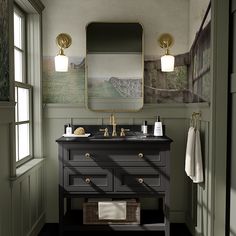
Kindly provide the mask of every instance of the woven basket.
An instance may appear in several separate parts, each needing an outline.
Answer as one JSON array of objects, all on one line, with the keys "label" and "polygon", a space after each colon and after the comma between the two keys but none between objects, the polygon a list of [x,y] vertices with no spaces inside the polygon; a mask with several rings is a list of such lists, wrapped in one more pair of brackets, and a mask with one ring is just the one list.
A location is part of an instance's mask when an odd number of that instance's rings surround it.
[{"label": "woven basket", "polygon": [[83,205],[83,224],[140,224],[140,204],[139,202],[131,201],[127,201],[126,208],[127,206],[126,213],[126,219],[124,220],[103,220],[99,219],[98,214],[98,202],[84,202]]}]

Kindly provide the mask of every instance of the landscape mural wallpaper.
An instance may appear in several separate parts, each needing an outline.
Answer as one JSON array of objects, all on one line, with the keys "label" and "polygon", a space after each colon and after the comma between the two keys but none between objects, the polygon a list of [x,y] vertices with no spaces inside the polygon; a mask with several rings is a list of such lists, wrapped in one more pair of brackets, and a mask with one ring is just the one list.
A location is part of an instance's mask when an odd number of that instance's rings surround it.
[{"label": "landscape mural wallpaper", "polygon": [[142,82],[143,78],[142,63],[142,54],[103,54],[88,54],[87,56],[88,94],[88,98],[102,98],[106,99],[113,98],[141,98],[143,94],[142,93]]},{"label": "landscape mural wallpaper", "polygon": [[0,0],[0,101],[9,101],[9,28],[8,9],[8,0]]},{"label": "landscape mural wallpaper", "polygon": [[[144,60],[144,103],[148,104],[167,103],[187,103],[210,102],[211,93],[210,62],[210,22],[202,31],[192,47],[189,53],[175,56],[175,69],[173,72],[163,73],[160,69],[160,60]],[[54,57],[44,57],[43,62],[43,103],[77,103],[85,105],[85,59],[77,57],[70,57],[69,71],[65,73],[55,72],[54,65]],[[96,77],[102,83],[97,83],[93,76],[92,82],[88,80],[88,85],[91,88],[89,96],[102,97],[140,97],[140,88],[142,85],[140,81],[139,71],[135,77],[123,79],[123,74],[111,76],[109,75],[99,77],[99,75],[104,75],[104,71],[100,74],[96,70]],[[129,73],[124,71],[126,75]],[[110,70],[106,68],[104,70]]]},{"label": "landscape mural wallpaper", "polygon": [[44,57],[43,62],[43,103],[75,103],[84,104],[85,100],[85,63],[83,58],[77,57],[69,57],[69,67],[68,72],[55,72],[54,57]]}]

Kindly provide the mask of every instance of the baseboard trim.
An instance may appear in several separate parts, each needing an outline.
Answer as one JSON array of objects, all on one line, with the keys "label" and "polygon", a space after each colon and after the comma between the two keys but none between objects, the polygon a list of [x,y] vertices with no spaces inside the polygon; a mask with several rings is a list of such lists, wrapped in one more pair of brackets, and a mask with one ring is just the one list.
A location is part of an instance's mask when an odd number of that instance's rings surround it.
[{"label": "baseboard trim", "polygon": [[38,235],[45,224],[45,212],[43,212],[39,218],[33,226],[31,230],[28,234],[27,236],[38,236]]}]

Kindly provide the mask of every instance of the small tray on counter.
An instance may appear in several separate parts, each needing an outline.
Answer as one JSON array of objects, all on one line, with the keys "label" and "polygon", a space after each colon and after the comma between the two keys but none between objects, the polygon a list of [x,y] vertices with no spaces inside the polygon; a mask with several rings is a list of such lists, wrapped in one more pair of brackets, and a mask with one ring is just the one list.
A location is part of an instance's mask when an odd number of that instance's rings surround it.
[{"label": "small tray on counter", "polygon": [[70,134],[64,134],[61,136],[66,137],[74,137],[72,138],[77,137],[88,137],[92,134],[88,133],[86,133],[82,135]]}]

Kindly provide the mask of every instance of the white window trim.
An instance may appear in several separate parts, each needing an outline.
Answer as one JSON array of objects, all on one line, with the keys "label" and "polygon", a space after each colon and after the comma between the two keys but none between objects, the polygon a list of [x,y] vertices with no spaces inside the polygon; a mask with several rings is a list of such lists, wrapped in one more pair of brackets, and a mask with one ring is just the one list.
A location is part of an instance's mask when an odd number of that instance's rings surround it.
[{"label": "white window trim", "polygon": [[[27,55],[28,63],[27,70],[28,80],[30,84],[34,87],[34,93],[32,94],[33,106],[32,108],[33,112],[32,111],[33,116],[32,125],[34,129],[32,136],[33,136],[33,141],[32,145],[34,148],[32,154],[33,158],[43,158],[43,140],[42,136],[43,132],[42,123],[42,84],[41,80],[42,74],[42,13],[44,6],[40,1],[36,0],[15,0],[15,3],[19,5],[24,11],[27,15],[27,23],[26,27],[27,33]],[[11,178],[15,178],[17,175],[18,169],[21,168],[34,160],[27,162],[17,169],[16,165],[16,161],[14,148],[15,138],[15,131],[14,124],[10,126],[13,139],[12,146],[13,151],[11,157]],[[13,58],[14,52],[14,48],[13,46],[9,57]],[[12,90],[12,95],[14,99],[13,88]],[[14,46],[14,42],[12,39],[11,42]],[[13,63],[15,62],[11,60]]]},{"label": "white window trim", "polygon": [[[14,4],[14,13],[16,13],[21,19],[21,43],[20,47],[16,47],[14,43],[14,50],[19,50],[22,54],[22,82],[16,81],[15,80],[14,86],[17,90],[18,91],[18,88],[24,88],[28,90],[29,92],[28,98],[29,100],[29,116],[28,120],[22,121],[18,121],[15,116],[15,127],[18,131],[16,132],[15,130],[15,133],[17,141],[15,147],[17,149],[15,157],[16,163],[16,167],[18,167],[33,158],[33,149],[32,145],[33,135],[32,137],[33,132],[32,117],[33,119],[32,110],[32,92],[33,88],[31,84],[28,83],[27,72],[26,74],[28,61],[27,60],[27,45],[26,41],[27,37],[27,26],[26,28],[27,20],[27,16],[25,12],[18,5]],[[29,124],[29,155],[19,159],[19,127],[20,124]],[[19,117],[19,110],[17,112],[17,117]],[[17,95],[17,102],[20,99]],[[19,107],[18,106],[14,109],[19,109]]]}]

